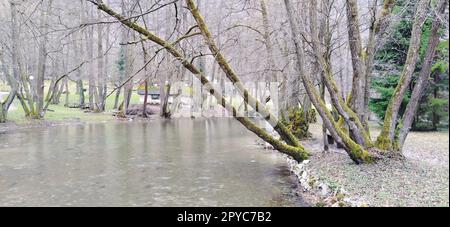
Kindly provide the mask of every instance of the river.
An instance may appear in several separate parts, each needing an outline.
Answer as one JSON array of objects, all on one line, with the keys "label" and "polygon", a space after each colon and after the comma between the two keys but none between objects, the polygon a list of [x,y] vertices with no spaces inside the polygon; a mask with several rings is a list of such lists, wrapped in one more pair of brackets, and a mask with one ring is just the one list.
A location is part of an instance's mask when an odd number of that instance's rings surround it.
[{"label": "river", "polygon": [[62,126],[21,130],[0,134],[0,206],[199,206],[308,206],[301,197],[296,179],[289,171],[285,161],[281,155],[275,152],[262,149],[255,143],[256,137],[235,121],[230,119],[202,120],[180,119],[171,121],[157,120],[148,122],[124,123],[106,123]]}]

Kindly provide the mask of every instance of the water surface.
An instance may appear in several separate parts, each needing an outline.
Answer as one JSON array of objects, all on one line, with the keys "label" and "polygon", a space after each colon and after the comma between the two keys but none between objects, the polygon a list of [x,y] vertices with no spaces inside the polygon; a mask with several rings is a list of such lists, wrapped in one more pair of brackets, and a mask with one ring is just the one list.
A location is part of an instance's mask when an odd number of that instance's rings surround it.
[{"label": "water surface", "polygon": [[75,125],[23,130],[12,133],[0,133],[0,206],[302,206],[306,205],[297,194],[298,188],[295,177],[291,174],[282,156],[274,152],[261,149],[255,143],[256,137],[233,120],[199,120],[182,119],[169,121],[157,120],[146,123],[116,123]]}]

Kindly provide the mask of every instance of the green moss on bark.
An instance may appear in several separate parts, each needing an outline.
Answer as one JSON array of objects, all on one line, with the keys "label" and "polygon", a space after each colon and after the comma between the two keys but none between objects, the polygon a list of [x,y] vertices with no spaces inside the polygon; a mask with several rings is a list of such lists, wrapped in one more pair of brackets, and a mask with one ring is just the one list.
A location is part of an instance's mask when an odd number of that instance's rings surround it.
[{"label": "green moss on bark", "polygon": [[309,131],[309,125],[311,122],[311,111],[307,116],[309,117],[305,118],[304,108],[289,108],[288,113],[288,118],[290,119],[282,119],[283,124],[300,140],[309,138],[311,137],[311,133]]},{"label": "green moss on bark", "polygon": [[392,141],[390,140],[388,135],[380,134],[377,139],[375,143],[376,148],[381,149],[379,150],[387,151],[392,150]]},{"label": "green moss on bark", "polygon": [[[279,151],[290,156],[300,162],[309,158],[310,155],[291,132],[278,120],[278,124],[273,128],[279,132],[286,143],[282,142],[281,140],[275,138],[264,130],[259,127],[247,117],[236,117],[237,110],[234,107],[230,110],[237,120],[243,124],[246,128],[254,133],[262,139],[270,144]],[[187,69],[201,81],[203,85],[211,84],[201,71],[197,68],[189,61],[172,45],[165,40],[151,33],[137,24],[132,22],[100,2],[97,5],[99,9],[114,17],[126,26],[147,37],[151,41],[163,47],[172,55],[181,62],[186,69]],[[206,34],[207,39],[213,52],[219,53],[214,44],[211,37],[201,16],[192,1],[188,1],[188,4],[194,16],[199,22],[198,24],[200,28]],[[218,54],[217,60],[232,82],[238,82],[238,89],[246,92],[246,90],[239,86],[240,83],[238,78],[226,62],[225,58],[220,54]],[[228,108],[230,106],[221,94],[212,92],[213,89],[210,90],[211,95],[215,96],[217,100],[222,100],[221,104],[224,108]],[[276,119],[265,107],[264,109],[269,114],[265,114],[272,119]],[[247,95],[252,101],[256,99]],[[248,99],[247,102],[259,104],[258,102],[250,102]]]}]

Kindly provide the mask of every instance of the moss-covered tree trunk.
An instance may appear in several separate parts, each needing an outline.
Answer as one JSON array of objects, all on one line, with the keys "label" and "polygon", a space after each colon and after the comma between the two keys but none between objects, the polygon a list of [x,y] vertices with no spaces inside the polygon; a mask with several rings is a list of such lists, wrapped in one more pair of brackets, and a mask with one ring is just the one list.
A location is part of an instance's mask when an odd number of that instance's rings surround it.
[{"label": "moss-covered tree trunk", "polygon": [[418,3],[415,15],[414,23],[412,28],[410,44],[405,65],[398,84],[394,92],[387,108],[384,120],[383,128],[376,141],[376,145],[379,149],[386,150],[398,150],[398,145],[395,139],[396,129],[401,105],[406,92],[410,85],[419,55],[419,51],[421,42],[422,30],[426,16],[430,0],[420,0]]},{"label": "moss-covered tree trunk", "polygon": [[390,12],[394,5],[394,0],[384,0],[380,15],[377,17],[378,8],[377,7],[378,1],[374,0],[370,10],[371,16],[368,41],[365,52],[366,52],[365,63],[365,72],[364,101],[364,119],[362,119],[364,125],[369,132],[369,126],[368,124],[370,112],[369,108],[370,94],[371,82],[375,57],[377,38],[380,39],[379,35],[382,35],[387,26],[386,20],[389,18]]},{"label": "moss-covered tree trunk", "polygon": [[[319,34],[317,30],[318,26],[317,9],[317,2],[314,0],[310,0],[310,24],[312,41],[317,63],[321,66],[321,71],[322,79],[330,95],[334,107],[342,118],[349,128],[351,137],[359,144],[369,147],[373,145],[370,138],[362,123],[360,116],[351,108],[346,104],[336,83],[333,78],[333,74],[331,66],[331,43],[332,35],[329,31],[322,31],[324,39],[323,42],[320,42],[319,38]],[[325,42],[325,48],[321,48],[321,44]],[[329,29],[327,26],[323,26],[323,30]]]},{"label": "moss-covered tree trunk", "polygon": [[361,145],[352,140],[348,135],[348,134],[341,129],[331,113],[326,106],[319,93],[315,87],[310,77],[306,72],[304,63],[305,59],[304,46],[301,37],[302,24],[298,22],[294,16],[293,10],[294,8],[290,0],[284,0],[292,32],[292,38],[295,48],[298,69],[307,93],[322,119],[324,124],[330,132],[331,136],[335,139],[337,143],[344,145],[345,150],[353,161],[357,163],[370,163],[375,161],[377,157]]},{"label": "moss-covered tree trunk", "polygon": [[437,12],[434,17],[431,31],[427,49],[421,70],[418,78],[412,92],[410,100],[407,106],[403,117],[402,124],[402,128],[400,129],[398,141],[398,146],[400,150],[403,148],[404,143],[413,123],[420,101],[423,96],[424,92],[428,86],[433,63],[436,55],[436,49],[440,41],[440,37],[439,30],[441,27],[442,22],[442,18],[445,18],[445,11],[448,4],[448,0],[440,0],[437,7]]},{"label": "moss-covered tree trunk", "polygon": [[203,18],[195,4],[192,0],[186,0],[188,7],[197,23],[198,26],[209,48],[217,63],[230,81],[234,84],[234,86],[241,96],[244,97],[244,101],[264,117],[281,137],[285,141],[292,146],[299,147],[301,146],[299,141],[274,114],[271,113],[266,106],[250,94],[250,93],[245,87],[238,76],[229,64],[226,59],[221,52],[214,40],[212,35],[209,30]]},{"label": "moss-covered tree trunk", "polygon": [[[197,78],[201,81],[202,85],[219,101],[221,105],[229,111],[232,112],[236,119],[243,124],[246,128],[254,133],[259,137],[270,144],[276,149],[292,157],[298,161],[302,161],[308,158],[309,154],[299,142],[296,138],[290,140],[286,141],[292,143],[292,140],[298,142],[297,146],[284,143],[280,140],[276,139],[264,130],[259,127],[247,117],[238,115],[237,110],[228,103],[220,90],[216,90],[204,74],[195,66],[178,50],[169,42],[155,35],[144,28],[112,10],[100,0],[92,0],[91,2],[96,5],[101,10],[120,21],[124,25],[146,37],[151,41],[159,45],[164,48],[188,70]],[[191,1],[187,1],[190,9],[195,13],[193,14],[201,17],[193,2]],[[245,102],[249,103],[248,94],[246,93]]]}]

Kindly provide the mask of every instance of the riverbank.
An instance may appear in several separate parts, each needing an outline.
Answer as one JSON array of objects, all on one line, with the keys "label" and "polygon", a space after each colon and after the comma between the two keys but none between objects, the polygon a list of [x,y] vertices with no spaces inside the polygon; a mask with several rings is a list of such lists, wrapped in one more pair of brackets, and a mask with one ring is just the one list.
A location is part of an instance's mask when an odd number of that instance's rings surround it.
[{"label": "riverbank", "polygon": [[75,125],[91,124],[106,123],[129,122],[131,121],[136,122],[140,121],[144,122],[158,118],[158,116],[150,116],[146,119],[137,117],[131,118],[121,118],[113,116],[113,113],[85,113],[80,111],[80,113],[77,113],[76,117],[71,116],[63,117],[59,116],[54,119],[33,120],[31,119],[21,118],[15,121],[10,120],[5,123],[0,124],[0,133],[15,132],[13,131],[35,128],[43,128],[60,126]]},{"label": "riverbank", "polygon": [[115,121],[118,119],[110,113],[85,113],[78,109],[70,109],[63,112],[59,111],[57,112],[49,112],[48,116],[45,119],[41,120],[28,119],[22,116],[18,116],[17,114],[12,115],[6,123],[0,124],[0,133],[10,132],[12,131],[33,128],[53,127],[55,126],[72,125],[92,123],[103,123]]},{"label": "riverbank", "polygon": [[[311,126],[312,139],[303,142],[304,146],[313,153],[311,159],[300,164],[288,159],[288,164],[291,170],[297,177],[302,187],[303,192],[298,193],[310,204],[317,206],[414,206],[449,206],[449,131],[421,133],[412,132],[406,142],[404,152],[405,158],[401,160],[384,160],[372,165],[355,165],[344,151],[332,146],[329,152],[323,153],[322,145],[321,125],[315,124]],[[6,133],[24,129],[49,127],[69,125],[80,125],[92,123],[129,122],[131,119],[118,119],[109,114],[84,113],[76,118],[66,118],[58,120],[46,120],[38,121],[34,120],[22,121],[18,123],[10,122],[0,125],[0,133]],[[132,121],[147,121],[158,117],[147,119],[135,119]]]},{"label": "riverbank", "polygon": [[[159,117],[154,115],[149,115],[148,118],[143,118],[133,115],[131,115],[126,118],[116,117],[114,111],[110,110],[105,112],[99,113],[92,112],[76,108],[69,108],[62,105],[51,105],[45,116],[45,118],[41,120],[30,119],[24,116],[25,115],[22,108],[17,108],[9,112],[8,116],[8,120],[5,124],[0,124],[0,133],[5,132],[23,129],[31,128],[48,127],[70,125],[74,125],[94,123],[122,122],[135,121],[146,121],[157,118]],[[148,112],[155,113],[159,112],[159,107],[151,106],[148,108]],[[133,104],[131,107],[135,108],[141,108],[140,105]]]},{"label": "riverbank", "polygon": [[[304,142],[305,147],[312,152],[312,158],[305,164],[300,165],[308,179],[313,182],[317,182],[315,190],[311,190],[314,194],[312,203],[321,206],[339,205],[344,206],[352,205],[363,206],[410,206],[414,207],[427,206],[449,206],[449,132],[434,132],[422,133],[412,132],[406,142],[404,150],[405,159],[401,160],[384,160],[372,165],[357,165],[353,163],[345,152],[333,146],[327,154],[322,151],[321,125],[312,125],[311,130],[314,138]],[[327,195],[320,193],[324,191],[323,186],[328,191]],[[346,201],[340,203],[339,199],[343,200],[347,197]]]}]

